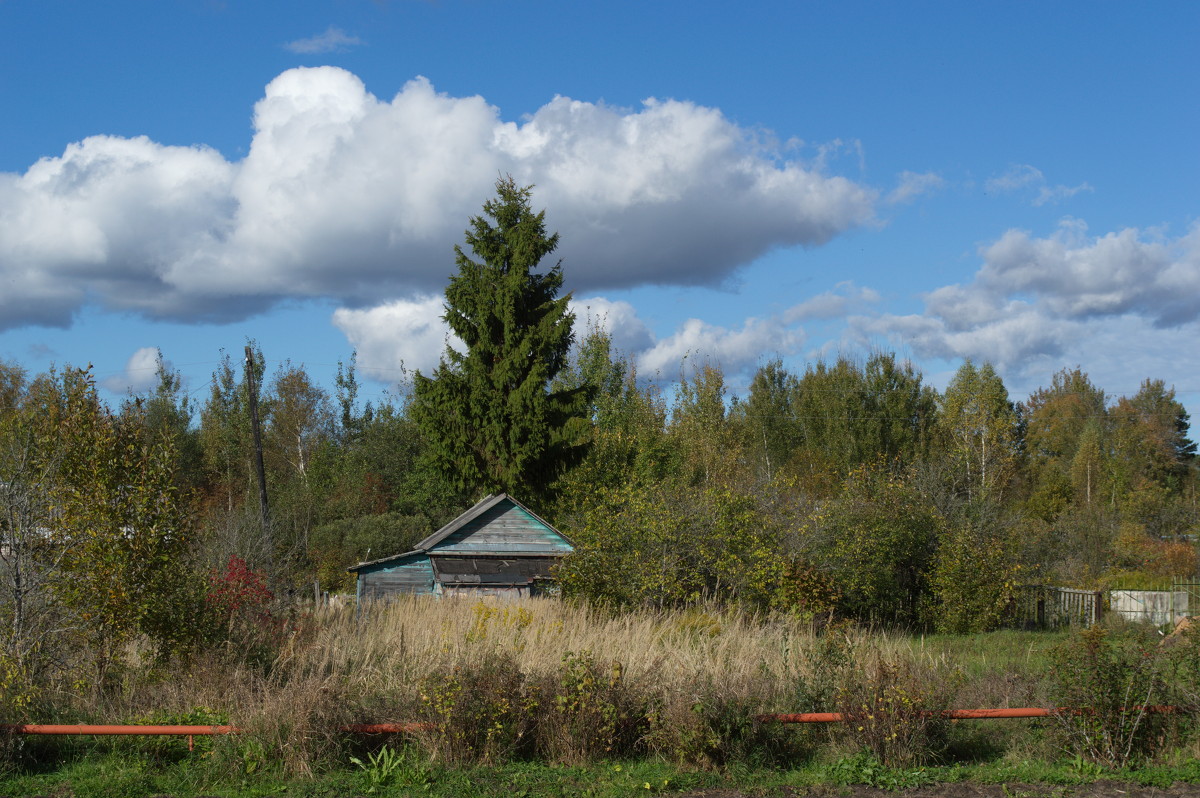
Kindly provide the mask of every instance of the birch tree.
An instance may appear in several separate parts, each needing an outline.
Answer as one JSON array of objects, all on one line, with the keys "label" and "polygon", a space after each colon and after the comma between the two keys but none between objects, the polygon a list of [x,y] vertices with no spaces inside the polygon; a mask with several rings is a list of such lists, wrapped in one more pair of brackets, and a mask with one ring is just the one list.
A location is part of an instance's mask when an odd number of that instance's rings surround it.
[{"label": "birch tree", "polygon": [[957,472],[957,481],[970,499],[1000,499],[1018,464],[1019,416],[1002,381],[989,362],[978,368],[968,359],[956,373],[942,398],[941,425],[946,443],[947,455]]}]

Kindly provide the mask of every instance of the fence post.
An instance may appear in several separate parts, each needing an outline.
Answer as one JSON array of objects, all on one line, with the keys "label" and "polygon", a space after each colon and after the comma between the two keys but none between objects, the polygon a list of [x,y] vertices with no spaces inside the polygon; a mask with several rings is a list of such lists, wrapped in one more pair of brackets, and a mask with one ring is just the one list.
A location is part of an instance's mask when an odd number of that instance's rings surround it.
[{"label": "fence post", "polygon": [[1039,629],[1044,629],[1046,625],[1045,608],[1045,598],[1043,594],[1038,596],[1036,608],[1036,621]]},{"label": "fence post", "polygon": [[1094,606],[1094,623],[1098,624],[1102,621],[1103,607],[1103,591],[1096,591],[1093,596]]}]

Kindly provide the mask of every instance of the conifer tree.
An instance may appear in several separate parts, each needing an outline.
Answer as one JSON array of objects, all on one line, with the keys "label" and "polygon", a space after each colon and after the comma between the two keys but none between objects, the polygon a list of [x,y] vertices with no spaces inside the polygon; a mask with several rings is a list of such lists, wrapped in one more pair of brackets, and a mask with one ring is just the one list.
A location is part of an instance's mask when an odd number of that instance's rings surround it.
[{"label": "conifer tree", "polygon": [[559,297],[563,280],[561,262],[539,272],[540,262],[557,248],[558,234],[546,234],[543,211],[535,213],[530,206],[531,187],[518,187],[510,176],[496,182],[497,196],[483,205],[484,215],[473,217],[465,236],[473,257],[456,245],[458,271],[446,289],[445,322],[466,348],[462,353],[449,344],[431,377],[415,373],[412,415],[426,437],[428,463],[457,489],[468,495],[501,490],[529,499],[543,498],[555,476],[581,454],[587,428],[585,416],[589,387],[552,391],[551,382],[566,363],[573,338],[574,315],[568,310],[569,295]]}]

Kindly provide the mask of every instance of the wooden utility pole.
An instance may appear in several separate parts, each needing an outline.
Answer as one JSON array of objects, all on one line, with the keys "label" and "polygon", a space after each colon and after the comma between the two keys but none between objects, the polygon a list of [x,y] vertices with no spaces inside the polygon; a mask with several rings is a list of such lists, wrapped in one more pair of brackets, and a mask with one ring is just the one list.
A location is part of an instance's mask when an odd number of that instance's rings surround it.
[{"label": "wooden utility pole", "polygon": [[267,559],[270,578],[274,579],[274,548],[270,522],[268,501],[259,420],[252,348],[248,344],[245,348],[245,380],[247,388],[259,490],[260,509],[262,529],[267,549]]}]

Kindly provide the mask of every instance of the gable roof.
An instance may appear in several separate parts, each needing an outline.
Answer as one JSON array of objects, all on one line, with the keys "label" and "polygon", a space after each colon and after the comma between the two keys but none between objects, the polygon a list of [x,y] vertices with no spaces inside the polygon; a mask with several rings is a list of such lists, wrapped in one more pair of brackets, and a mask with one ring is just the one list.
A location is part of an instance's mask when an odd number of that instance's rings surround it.
[{"label": "gable roof", "polygon": [[568,538],[539,516],[517,500],[505,493],[488,496],[429,536],[420,541],[413,550],[371,561],[361,562],[346,569],[350,572],[356,572],[365,568],[391,562],[415,555],[427,555],[431,549],[488,512],[505,502],[511,503],[530,515],[535,520],[559,536],[569,545],[574,545]]},{"label": "gable roof", "polygon": [[570,544],[573,545],[568,538],[543,519],[517,500],[505,493],[488,496],[434,533],[416,544],[416,550],[423,551],[428,551],[473,521],[504,502],[509,502],[530,515],[533,519],[556,533]]}]

